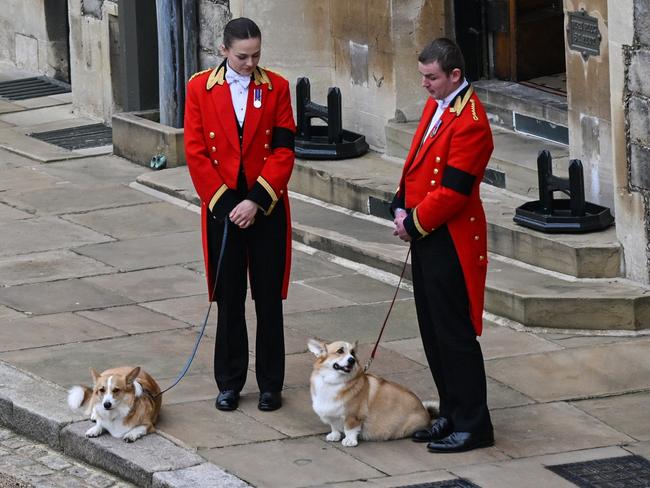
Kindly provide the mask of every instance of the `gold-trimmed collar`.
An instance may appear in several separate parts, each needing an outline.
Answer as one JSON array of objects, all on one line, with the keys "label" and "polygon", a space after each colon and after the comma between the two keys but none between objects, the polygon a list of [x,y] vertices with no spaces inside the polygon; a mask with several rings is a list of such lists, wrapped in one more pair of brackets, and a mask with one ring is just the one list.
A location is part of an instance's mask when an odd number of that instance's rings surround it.
[{"label": "gold-trimmed collar", "polygon": [[253,74],[253,79],[254,83],[258,86],[267,82],[268,86],[268,90],[270,91],[273,89],[271,81],[266,71],[258,66],[255,70]]},{"label": "gold-trimmed collar", "polygon": [[457,117],[460,116],[463,110],[467,104],[471,96],[474,93],[472,85],[468,85],[468,87],[457,95],[454,100],[450,105],[449,111],[456,114]]}]

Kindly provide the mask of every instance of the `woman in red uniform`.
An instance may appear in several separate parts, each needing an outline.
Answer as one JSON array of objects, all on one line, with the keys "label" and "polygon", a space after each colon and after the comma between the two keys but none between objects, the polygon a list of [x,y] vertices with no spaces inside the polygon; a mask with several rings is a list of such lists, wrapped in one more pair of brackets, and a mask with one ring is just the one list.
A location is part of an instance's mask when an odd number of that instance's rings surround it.
[{"label": "woman in red uniform", "polygon": [[[287,186],[294,163],[294,141],[295,129],[287,80],[258,66],[261,52],[261,32],[251,19],[239,18],[231,20],[225,27],[221,52],[225,59],[219,67],[197,73],[188,82],[186,100],[184,137],[187,163],[193,183],[202,202],[202,235],[209,299],[218,303],[218,318],[214,360],[214,375],[220,392],[216,400],[216,409],[233,410],[238,407],[239,394],[245,383],[248,365],[248,340],[245,315],[248,273],[257,316],[255,358],[256,377],[260,392],[258,409],[268,411],[280,408],[284,374],[284,346],[282,300],[286,298],[290,265],[291,235]],[[228,221],[227,242],[218,278],[215,273],[224,230],[224,220]]]}]

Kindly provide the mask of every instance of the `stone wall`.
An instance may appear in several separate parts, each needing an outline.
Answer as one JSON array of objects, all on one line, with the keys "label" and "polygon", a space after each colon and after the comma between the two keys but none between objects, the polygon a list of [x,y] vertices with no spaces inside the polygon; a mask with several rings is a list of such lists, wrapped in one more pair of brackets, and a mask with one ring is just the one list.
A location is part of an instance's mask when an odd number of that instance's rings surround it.
[{"label": "stone wall", "polygon": [[3,0],[0,12],[0,60],[31,73],[44,75],[68,82],[69,80],[68,38],[66,12],[66,0]]},{"label": "stone wall", "polygon": [[598,21],[598,28],[602,37],[600,44],[600,55],[589,55],[586,59],[577,50],[569,49],[569,44],[565,43],[567,75],[570,158],[580,159],[583,163],[586,195],[587,200],[610,207],[614,213],[613,178],[613,170],[611,146],[611,117],[609,103],[602,103],[609,98],[610,91],[609,76],[609,44],[607,0],[564,0],[565,22],[568,27],[570,12],[584,12]]},{"label": "stone wall", "polygon": [[342,92],[344,128],[362,133],[374,149],[383,150],[385,146],[385,127],[388,120],[395,118],[401,121],[415,120],[419,118],[426,97],[423,95],[417,70],[417,53],[428,42],[444,33],[446,24],[445,11],[446,0],[359,0],[351,1],[277,0],[270,2],[263,0],[230,0],[231,16],[247,16],[259,23],[263,36],[262,65],[278,71],[290,81],[294,94],[297,77],[306,76],[310,79],[312,99],[318,103],[325,103],[327,90],[330,86],[338,86]]},{"label": "stone wall", "polygon": [[609,46],[610,54],[610,100],[612,127],[612,150],[614,165],[614,181],[616,209],[616,225],[617,235],[624,248],[626,276],[634,280],[650,284],[650,159],[650,140],[648,122],[648,109],[650,102],[650,31],[648,21],[650,14],[650,0],[609,0],[610,24]]}]

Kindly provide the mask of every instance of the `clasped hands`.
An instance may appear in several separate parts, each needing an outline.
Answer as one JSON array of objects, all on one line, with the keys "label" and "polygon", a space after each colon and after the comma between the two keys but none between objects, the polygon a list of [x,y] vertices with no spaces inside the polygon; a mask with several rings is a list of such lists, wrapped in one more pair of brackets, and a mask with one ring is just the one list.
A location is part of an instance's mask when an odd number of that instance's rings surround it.
[{"label": "clasped hands", "polygon": [[230,221],[242,229],[248,228],[254,223],[257,212],[259,208],[257,204],[251,200],[245,199],[235,206],[229,214]]},{"label": "clasped hands", "polygon": [[393,221],[395,228],[393,232],[393,235],[398,237],[405,242],[411,242],[411,237],[408,233],[404,227],[403,222],[408,215],[406,211],[402,209],[397,209],[395,212],[395,217]]}]

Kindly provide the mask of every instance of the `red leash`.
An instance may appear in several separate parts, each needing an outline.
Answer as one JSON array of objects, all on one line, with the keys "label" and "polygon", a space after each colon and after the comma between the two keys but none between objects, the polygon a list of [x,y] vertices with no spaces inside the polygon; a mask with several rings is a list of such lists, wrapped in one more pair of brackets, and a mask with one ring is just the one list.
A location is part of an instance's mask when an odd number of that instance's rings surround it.
[{"label": "red leash", "polygon": [[394,295],[381,328],[378,339],[377,340],[369,358],[364,368],[364,372],[367,372],[374,358],[380,341],[392,310],[404,276],[410,254],[410,247],[409,247],[400,276],[398,283],[396,287]]}]

